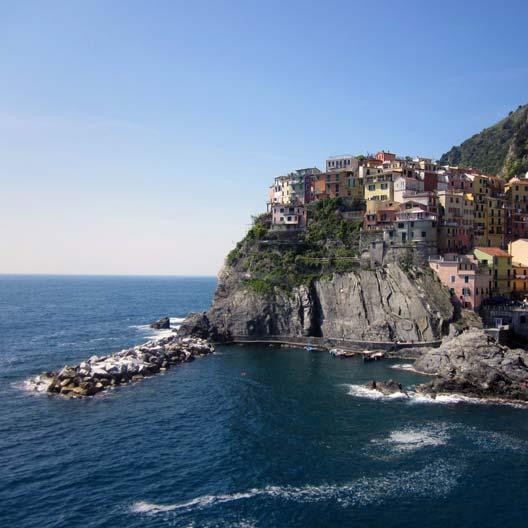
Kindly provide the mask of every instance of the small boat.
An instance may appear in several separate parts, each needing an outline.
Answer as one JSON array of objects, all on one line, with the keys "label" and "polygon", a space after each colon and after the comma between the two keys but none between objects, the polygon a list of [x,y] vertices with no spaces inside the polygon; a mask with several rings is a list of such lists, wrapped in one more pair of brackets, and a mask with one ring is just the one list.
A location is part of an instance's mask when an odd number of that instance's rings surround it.
[{"label": "small boat", "polygon": [[306,351],[312,352],[317,350],[317,349],[309,345],[304,347]]},{"label": "small boat", "polygon": [[366,362],[377,361],[383,359],[386,355],[382,352],[376,352],[364,351],[363,354],[363,361]]},{"label": "small boat", "polygon": [[343,350],[344,349],[336,348],[332,348],[329,352],[332,356],[337,357],[341,357],[346,355],[348,353]]}]

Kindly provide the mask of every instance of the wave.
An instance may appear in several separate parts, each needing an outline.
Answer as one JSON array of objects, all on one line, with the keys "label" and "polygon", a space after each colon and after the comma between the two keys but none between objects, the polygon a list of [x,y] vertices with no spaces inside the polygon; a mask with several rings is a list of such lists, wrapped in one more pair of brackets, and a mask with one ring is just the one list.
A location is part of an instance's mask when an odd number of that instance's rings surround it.
[{"label": "wave", "polygon": [[390,368],[398,370],[401,370],[415,373],[423,375],[431,375],[426,373],[419,371],[415,369],[413,364],[411,363],[403,363],[399,364],[391,365]]},{"label": "wave", "polygon": [[430,404],[443,405],[464,404],[493,405],[501,404],[519,408],[526,409],[528,405],[527,403],[495,398],[480,398],[467,396],[455,393],[451,394],[440,394],[434,397],[421,393],[412,390],[405,393],[397,392],[389,395],[385,395],[374,389],[370,389],[362,385],[344,384],[348,389],[348,395],[367,399],[389,401],[398,400],[402,400],[409,404]]},{"label": "wave", "polygon": [[384,395],[379,391],[374,389],[370,389],[362,385],[358,385],[344,384],[348,389],[348,394],[352,396],[376,400],[394,400],[409,399],[409,395],[402,392],[396,392],[392,394],[388,395]]},{"label": "wave", "polygon": [[422,427],[408,427],[392,431],[384,438],[371,440],[371,446],[369,446],[369,456],[376,458],[386,459],[387,456],[396,455],[396,456],[413,452],[427,448],[432,448],[446,445],[450,437],[448,432],[449,426],[442,424],[433,424]]},{"label": "wave", "polygon": [[155,329],[149,326],[151,324],[135,325],[131,325],[130,328],[133,328],[141,332],[146,334],[145,337],[154,340],[158,340],[173,334],[173,330],[177,330],[181,327],[181,323],[185,320],[185,317],[170,317],[170,329]]},{"label": "wave", "polygon": [[334,484],[308,485],[299,487],[291,486],[269,486],[232,494],[206,495],[195,498],[188,501],[165,505],[141,501],[132,504],[130,512],[151,515],[169,512],[186,512],[213,507],[218,504],[258,498],[276,501],[285,501],[305,503],[332,501],[332,503],[345,508],[351,506],[363,506],[408,495],[424,497],[446,496],[457,484],[464,466],[459,463],[457,465],[440,460],[427,465],[419,471],[390,472],[376,477],[362,477],[351,483],[342,485]]},{"label": "wave", "polygon": [[135,513],[157,514],[177,510],[201,509],[218,504],[251,498],[261,493],[261,490],[251,490],[247,492],[230,494],[216,495],[206,495],[184,502],[166,505],[162,505],[141,501],[132,504],[131,511]]}]

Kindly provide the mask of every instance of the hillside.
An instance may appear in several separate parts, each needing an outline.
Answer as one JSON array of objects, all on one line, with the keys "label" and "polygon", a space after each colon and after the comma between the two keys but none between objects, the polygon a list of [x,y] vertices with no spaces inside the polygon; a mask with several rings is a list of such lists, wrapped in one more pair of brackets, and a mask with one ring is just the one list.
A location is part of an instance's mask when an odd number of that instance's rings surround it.
[{"label": "hillside", "polygon": [[309,222],[306,231],[289,233],[272,231],[270,227],[271,218],[269,214],[263,214],[254,218],[253,225],[246,235],[228,255],[227,264],[235,270],[243,275],[245,284],[258,292],[264,293],[270,292],[276,287],[286,290],[308,283],[312,280],[336,273],[343,273],[357,268],[357,260],[361,222],[351,223],[344,218],[351,211],[342,199],[328,199],[312,204],[308,207]]},{"label": "hillside", "polygon": [[359,224],[345,220],[348,213],[352,213],[341,199],[319,201],[309,207],[309,225],[304,233],[278,233],[270,229],[270,215],[255,217],[253,226],[245,237],[228,256],[221,272],[212,306],[207,313],[190,315],[179,330],[180,335],[197,335],[210,337],[218,341],[228,340],[235,336],[245,337],[287,336],[376,341],[425,342],[439,339],[454,315],[448,290],[441,284],[428,267],[422,268],[394,262],[372,267],[360,257]]},{"label": "hillside", "polygon": [[520,106],[501,121],[466,140],[461,145],[452,147],[449,151],[441,156],[439,163],[478,169],[489,174],[495,174],[508,178],[525,173],[528,169],[528,105]]}]

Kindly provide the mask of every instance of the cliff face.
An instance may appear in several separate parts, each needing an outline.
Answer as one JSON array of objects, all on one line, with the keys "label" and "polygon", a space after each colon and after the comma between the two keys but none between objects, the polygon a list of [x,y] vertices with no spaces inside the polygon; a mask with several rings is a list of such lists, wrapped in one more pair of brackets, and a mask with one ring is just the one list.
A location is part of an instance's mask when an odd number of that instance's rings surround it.
[{"label": "cliff face", "polygon": [[244,274],[227,265],[219,275],[219,282],[212,306],[206,314],[195,314],[185,322],[180,331],[186,334],[207,335],[221,341],[234,336],[311,336],[341,339],[375,341],[429,341],[439,339],[454,314],[448,292],[430,272],[413,271],[405,272],[395,263],[376,270],[361,270],[340,274],[335,274],[329,279],[317,279],[308,286],[299,286],[287,291],[276,288],[271,292],[259,293],[246,285]]},{"label": "cliff face", "polygon": [[508,117],[468,139],[458,146],[454,147],[442,156],[439,160],[441,164],[446,164],[479,169],[489,174],[495,174],[507,177],[524,174],[528,169],[528,104],[510,113]]}]

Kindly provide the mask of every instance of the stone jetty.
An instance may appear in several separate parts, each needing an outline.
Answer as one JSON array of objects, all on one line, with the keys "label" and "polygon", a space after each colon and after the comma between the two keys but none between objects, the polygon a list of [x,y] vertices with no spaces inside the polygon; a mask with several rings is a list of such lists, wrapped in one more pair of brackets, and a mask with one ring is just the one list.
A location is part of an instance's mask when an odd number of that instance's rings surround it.
[{"label": "stone jetty", "polygon": [[177,364],[192,361],[195,357],[205,355],[214,352],[214,345],[209,341],[201,338],[179,337],[175,334],[158,340],[154,340],[107,356],[93,356],[77,365],[72,366],[66,365],[60,371],[43,373],[29,380],[27,384],[29,388],[38,392],[45,392],[71,398],[79,398],[91,396],[107,389],[121,385],[139,381],[145,378],[166,370]]}]

